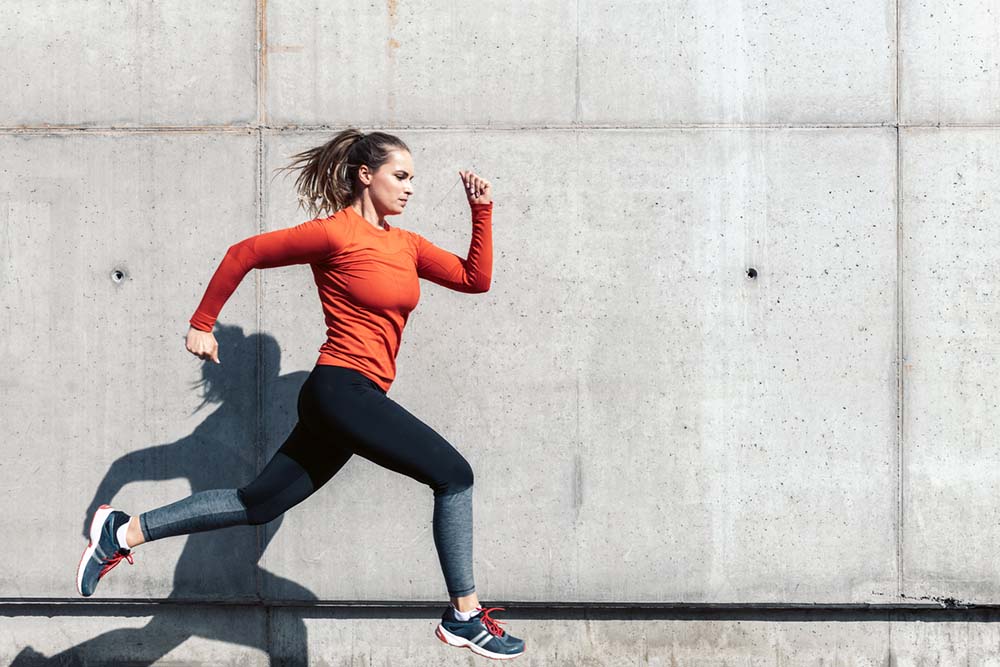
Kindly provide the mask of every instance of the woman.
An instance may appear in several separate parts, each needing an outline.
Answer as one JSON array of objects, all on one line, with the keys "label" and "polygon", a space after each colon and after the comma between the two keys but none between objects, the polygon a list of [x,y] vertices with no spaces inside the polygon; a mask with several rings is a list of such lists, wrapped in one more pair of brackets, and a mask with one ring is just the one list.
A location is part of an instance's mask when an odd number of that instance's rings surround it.
[{"label": "woman", "polygon": [[485,608],[480,607],[472,575],[472,501],[473,473],[467,461],[444,438],[385,395],[395,376],[395,359],[407,317],[419,301],[419,277],[467,294],[488,291],[492,274],[491,183],[470,172],[460,171],[474,219],[472,240],[465,260],[434,245],[418,234],[389,225],[385,217],[402,213],[414,189],[411,151],[398,137],[380,132],[365,134],[351,127],[323,145],[295,155],[289,169],[302,169],[296,182],[301,203],[308,202],[310,215],[333,213],[292,227],[251,237],[229,247],[190,322],[186,349],[199,358],[221,363],[212,330],[220,310],[250,269],[309,263],[325,314],[328,335],[316,364],[298,394],[298,424],[255,480],[241,488],[201,491],[177,502],[133,516],[104,504],[93,514],[89,543],[78,566],[77,587],[82,596],[92,595],[100,579],[124,558],[133,563],[131,550],[150,540],[237,525],[258,525],[271,521],[318,490],[355,454],[430,486],[434,493],[433,536],[451,602],[435,632],[439,639],[452,646],[466,646],[478,654],[497,659],[510,659],[524,652],[524,641],[507,634]]}]

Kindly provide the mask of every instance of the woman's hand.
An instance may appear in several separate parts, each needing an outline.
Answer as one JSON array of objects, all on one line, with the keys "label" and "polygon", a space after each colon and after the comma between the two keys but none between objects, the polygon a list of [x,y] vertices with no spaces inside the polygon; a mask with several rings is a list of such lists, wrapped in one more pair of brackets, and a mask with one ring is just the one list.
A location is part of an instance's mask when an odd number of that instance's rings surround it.
[{"label": "woman's hand", "polygon": [[492,202],[491,186],[489,182],[470,171],[458,171],[464,183],[470,205],[473,204],[487,204]]},{"label": "woman's hand", "polygon": [[202,331],[191,326],[186,338],[186,349],[193,354],[204,360],[210,359],[220,365],[218,354],[218,344],[212,332],[208,332]]}]

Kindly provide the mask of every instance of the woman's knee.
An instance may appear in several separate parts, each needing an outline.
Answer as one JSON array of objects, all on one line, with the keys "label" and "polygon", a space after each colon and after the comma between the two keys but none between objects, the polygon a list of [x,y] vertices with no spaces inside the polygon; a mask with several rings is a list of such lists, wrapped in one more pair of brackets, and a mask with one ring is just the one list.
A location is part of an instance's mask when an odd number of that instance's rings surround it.
[{"label": "woman's knee", "polygon": [[261,525],[270,522],[282,514],[284,510],[275,503],[262,498],[256,498],[251,490],[247,487],[237,488],[237,494],[241,502],[246,509],[247,523],[250,525]]},{"label": "woman's knee", "polygon": [[439,495],[444,495],[461,492],[472,487],[474,483],[474,474],[471,465],[463,457],[459,457],[449,468],[447,477],[434,487],[435,493]]},{"label": "woman's knee", "polygon": [[255,520],[256,516],[252,511],[254,504],[252,499],[248,494],[249,485],[236,489],[237,497],[244,506],[248,521],[246,522],[250,525],[259,525],[260,522]]},{"label": "woman's knee", "polygon": [[[285,453],[284,448],[277,452],[255,479],[237,490],[238,497],[246,509],[249,525],[260,525],[273,520],[290,508],[310,495],[316,489],[307,470],[294,459]],[[300,429],[297,425],[296,432]]]}]

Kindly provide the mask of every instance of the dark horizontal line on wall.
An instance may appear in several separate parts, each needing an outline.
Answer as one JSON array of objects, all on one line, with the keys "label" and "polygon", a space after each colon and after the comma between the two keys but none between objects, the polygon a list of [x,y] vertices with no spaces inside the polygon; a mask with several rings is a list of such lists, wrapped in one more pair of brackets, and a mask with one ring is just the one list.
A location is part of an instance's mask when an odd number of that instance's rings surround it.
[{"label": "dark horizontal line on wall", "polygon": [[[502,607],[507,617],[533,620],[596,620],[647,621],[656,620],[699,621],[836,622],[899,622],[922,621],[957,622],[1000,622],[1000,604],[964,604],[950,600],[942,602],[887,604],[715,604],[703,603],[666,604],[648,603],[570,603],[483,601],[483,607]],[[26,599],[0,598],[0,616],[113,616],[136,617],[155,615],[168,608],[181,609],[227,608],[232,609],[263,610],[269,613],[297,613],[318,618],[345,619],[409,618],[416,619],[438,617],[446,606],[446,602],[378,601],[332,601],[318,600],[296,601],[259,600],[129,599],[82,600],[75,598],[36,598]]]},{"label": "dark horizontal line on wall", "polygon": [[215,125],[213,126],[172,126],[116,127],[112,126],[102,127],[39,126],[11,127],[0,126],[0,134],[106,134],[111,135],[176,133],[180,134],[205,133],[240,134],[252,135],[258,131],[258,126],[242,125]]},{"label": "dark horizontal line on wall", "polygon": [[723,124],[703,123],[629,126],[615,125],[583,125],[579,124],[514,126],[492,125],[383,125],[367,126],[356,124],[328,125],[287,125],[283,126],[259,125],[155,126],[0,126],[0,134],[108,134],[213,133],[250,134],[259,131],[276,134],[284,133],[335,132],[350,126],[366,131],[487,131],[494,132],[587,130],[592,131],[625,132],[703,129],[735,130],[742,129],[861,129],[882,128],[911,129],[974,129],[995,130],[1000,129],[1000,124],[962,124],[958,123],[940,124],[899,124],[888,122],[884,123],[802,124]]}]

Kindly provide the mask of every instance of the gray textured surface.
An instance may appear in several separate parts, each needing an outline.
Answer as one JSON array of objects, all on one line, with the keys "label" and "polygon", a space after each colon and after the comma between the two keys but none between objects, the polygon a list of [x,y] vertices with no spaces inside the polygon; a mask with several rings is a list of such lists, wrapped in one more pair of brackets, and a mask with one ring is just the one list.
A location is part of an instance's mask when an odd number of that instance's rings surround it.
[{"label": "gray textured surface", "polygon": [[[202,365],[182,348],[188,320],[227,246],[252,234],[302,223],[290,180],[271,177],[293,152],[322,143],[347,124],[397,133],[412,146],[418,179],[406,216],[392,221],[464,256],[470,220],[456,171],[471,168],[494,183],[495,275],[489,293],[463,296],[426,282],[403,339],[392,396],[461,449],[476,469],[476,578],[483,598],[540,602],[765,603],[865,604],[953,600],[997,605],[998,463],[995,452],[996,284],[998,11],[995,4],[760,2],[493,3],[473,10],[433,0],[370,6],[343,2],[99,3],[20,0],[0,6],[0,156],[0,427],[4,554],[20,565],[0,576],[0,598],[51,600],[50,614],[14,613],[0,622],[0,659],[30,644],[49,656],[115,628],[144,627],[151,612],[69,612],[87,504],[106,500],[135,513],[204,489],[239,485],[251,479],[295,423],[295,397],[324,337],[322,315],[307,267],[273,269],[249,275],[223,310],[217,330],[223,366]],[[100,598],[221,600],[444,600],[432,539],[430,491],[358,458],[315,496],[266,528],[238,528],[150,544],[101,585]],[[996,618],[804,621],[792,611],[787,618],[729,620],[527,619],[518,622],[538,664],[892,664],[998,665]],[[233,619],[212,608],[171,606],[135,636],[144,642],[203,633],[221,641],[191,640],[172,646],[161,664],[263,664],[263,646],[289,658],[306,645],[317,664],[438,664],[431,619],[404,618],[392,645],[379,645],[376,634],[392,617],[238,608],[252,630],[227,630]],[[109,659],[93,642],[79,650],[97,664]]]},{"label": "gray textured surface", "polygon": [[997,266],[1000,231],[995,221],[1000,210],[1000,153],[997,149],[1000,132],[994,129],[905,130],[902,155],[904,230],[904,335],[906,340],[904,422],[905,443],[904,585],[909,595],[948,597],[979,603],[997,603],[1000,598],[1000,556],[994,546],[1000,538],[1000,454],[996,446],[997,423],[1000,419],[997,396],[1000,386],[1000,337],[997,332],[997,296],[1000,289]]},{"label": "gray textured surface", "polygon": [[1000,64],[1000,7],[995,0],[967,0],[957,3],[940,3],[906,0],[900,3],[900,77],[899,90],[900,121],[907,124],[941,124],[945,125],[984,124],[996,125],[1000,120],[1000,78],[996,75]]},{"label": "gray textured surface", "polygon": [[[0,526],[14,537],[6,543],[9,555],[40,551],[49,554],[44,567],[10,570],[0,576],[0,597],[54,597],[75,595],[74,578],[55,574],[74,571],[86,542],[82,535],[88,508],[109,500],[131,513],[178,499],[193,489],[230,485],[255,472],[255,352],[237,335],[220,354],[225,366],[204,365],[185,351],[183,337],[200,293],[233,237],[254,232],[255,138],[246,134],[163,134],[1,135],[0,226],[3,230],[2,303],[7,316],[0,318],[0,361],[5,369],[0,387],[4,456],[0,477],[4,504],[19,511],[4,513]],[[147,552],[143,566],[123,578],[121,569],[101,587],[102,596],[241,595],[253,584],[218,555],[229,552],[252,553],[256,539],[250,531],[163,542]],[[252,331],[255,307],[252,278],[234,295],[226,310],[226,323]],[[213,402],[203,405],[198,380],[213,380]],[[115,269],[124,273],[119,283],[111,277]]]},{"label": "gray textured surface", "polygon": [[[996,667],[1000,639],[1000,622],[995,611],[953,617],[902,612],[841,613],[779,612],[757,615],[753,612],[647,614],[622,610],[613,614],[569,612],[554,618],[538,612],[497,613],[505,628],[526,640],[527,653],[512,664],[540,667],[649,667],[750,665],[759,667],[830,665],[836,667],[925,666]],[[8,616],[10,608],[0,609],[0,655],[12,655],[31,646],[42,665],[41,656],[64,661],[56,664],[149,664],[155,658],[162,665],[247,665],[306,664],[327,667],[373,667],[387,665],[426,667],[487,664],[466,650],[445,646],[433,634],[438,618],[431,610],[347,609],[167,607],[151,610],[149,605],[122,607],[119,615],[61,614],[49,620],[43,615],[53,609],[44,607]],[[140,642],[131,651],[121,650],[125,642]],[[56,622],[61,630],[56,636],[46,626]]]},{"label": "gray textured surface", "polygon": [[253,3],[246,0],[145,2],[126,0],[5,0],[0,6],[3,44],[0,48],[0,80],[5,81],[4,94],[0,99],[0,125],[85,127],[100,126],[173,126],[251,124],[256,116],[256,20]]}]

